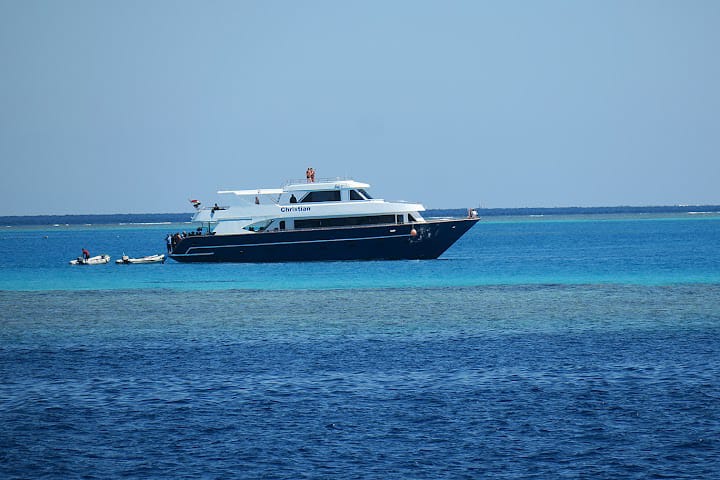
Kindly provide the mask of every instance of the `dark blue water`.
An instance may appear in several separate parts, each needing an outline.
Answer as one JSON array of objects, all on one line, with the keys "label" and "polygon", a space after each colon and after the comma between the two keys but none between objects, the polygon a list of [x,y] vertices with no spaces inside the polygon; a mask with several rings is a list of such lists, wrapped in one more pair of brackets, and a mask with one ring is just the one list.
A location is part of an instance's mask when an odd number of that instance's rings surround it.
[{"label": "dark blue water", "polygon": [[566,478],[718,478],[720,463],[720,219],[648,218],[516,220],[481,223],[437,262],[344,262],[268,265],[159,265],[72,267],[65,263],[83,246],[118,257],[123,248],[136,255],[160,252],[164,226],[7,229],[0,237],[0,478]]}]

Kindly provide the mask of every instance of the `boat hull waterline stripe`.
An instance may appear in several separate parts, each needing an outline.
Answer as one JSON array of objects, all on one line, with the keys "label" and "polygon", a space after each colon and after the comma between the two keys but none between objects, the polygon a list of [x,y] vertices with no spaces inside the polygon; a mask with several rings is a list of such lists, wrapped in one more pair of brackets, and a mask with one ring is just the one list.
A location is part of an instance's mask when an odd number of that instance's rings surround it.
[{"label": "boat hull waterline stripe", "polygon": [[[187,251],[188,252],[199,249],[212,249],[227,248],[250,247],[261,246],[284,245],[319,243],[336,242],[385,239],[390,238],[407,237],[411,237],[411,235],[405,234],[399,235],[391,235],[368,237],[361,237],[342,239],[329,239],[309,240],[299,241],[277,242],[246,244],[223,245],[209,246],[197,246],[189,247]],[[208,255],[213,255],[213,253],[185,253],[183,254],[174,254],[171,256],[185,256]]]}]

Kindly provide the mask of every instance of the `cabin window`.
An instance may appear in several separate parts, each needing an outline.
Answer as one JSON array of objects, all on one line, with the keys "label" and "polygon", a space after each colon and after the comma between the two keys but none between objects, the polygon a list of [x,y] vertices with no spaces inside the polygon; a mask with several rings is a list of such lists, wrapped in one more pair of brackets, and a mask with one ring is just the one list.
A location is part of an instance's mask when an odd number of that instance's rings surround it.
[{"label": "cabin window", "polygon": [[253,232],[260,232],[265,231],[272,222],[272,220],[267,220],[265,221],[257,222],[253,224],[242,227],[246,230]]},{"label": "cabin window", "polygon": [[408,214],[408,221],[410,222],[414,222],[418,221],[411,215],[413,214]]},{"label": "cabin window", "polygon": [[284,220],[279,222],[279,229],[281,230],[285,230],[286,228],[286,223]]},{"label": "cabin window", "polygon": [[396,223],[399,224],[403,224],[404,222],[404,220],[403,215],[397,215],[396,218]]},{"label": "cabin window", "polygon": [[369,195],[366,191],[367,190],[362,189],[358,189],[358,191],[364,198],[369,200],[373,198],[373,197]]},{"label": "cabin window", "polygon": [[351,226],[373,225],[380,224],[394,224],[396,219],[394,214],[388,215],[363,216],[351,217],[324,218],[310,219],[295,219],[295,228],[319,228],[328,227]]},{"label": "cabin window", "polygon": [[350,200],[365,200],[365,198],[359,193],[355,190],[350,190]]},{"label": "cabin window", "polygon": [[341,199],[340,190],[328,190],[326,191],[317,191],[309,192],[301,201],[301,203],[324,202],[339,202]]}]

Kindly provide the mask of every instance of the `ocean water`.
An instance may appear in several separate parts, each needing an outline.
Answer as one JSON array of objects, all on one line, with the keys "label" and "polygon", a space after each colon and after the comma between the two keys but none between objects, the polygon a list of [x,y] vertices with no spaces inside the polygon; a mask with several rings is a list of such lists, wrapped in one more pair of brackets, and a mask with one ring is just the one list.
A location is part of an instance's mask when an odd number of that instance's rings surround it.
[{"label": "ocean water", "polygon": [[505,217],[482,221],[437,261],[190,265],[180,264],[69,266],[84,246],[94,254],[137,256],[163,252],[165,234],[188,225],[102,225],[5,227],[0,234],[0,477],[5,478],[689,478],[720,478],[720,215],[658,215]]}]

